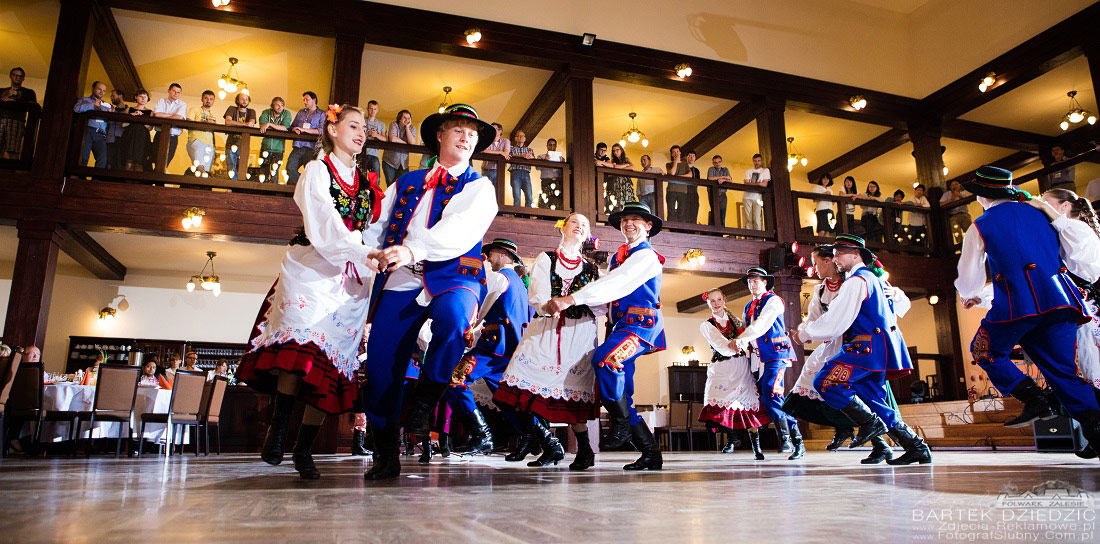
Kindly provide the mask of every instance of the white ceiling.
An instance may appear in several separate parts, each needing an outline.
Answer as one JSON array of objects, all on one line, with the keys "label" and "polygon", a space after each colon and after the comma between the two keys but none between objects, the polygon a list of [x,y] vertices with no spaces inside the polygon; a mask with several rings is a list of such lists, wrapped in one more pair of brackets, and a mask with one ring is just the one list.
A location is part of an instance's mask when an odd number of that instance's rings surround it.
[{"label": "white ceiling", "polygon": [[[1072,90],[1078,90],[1076,98],[1083,108],[1099,116],[1096,95],[1086,56],[1080,57],[982,106],[963,115],[963,119],[1053,136],[1063,133],[1058,125],[1070,107],[1070,100],[1065,93]],[[1081,125],[1070,126],[1071,130]]]}]

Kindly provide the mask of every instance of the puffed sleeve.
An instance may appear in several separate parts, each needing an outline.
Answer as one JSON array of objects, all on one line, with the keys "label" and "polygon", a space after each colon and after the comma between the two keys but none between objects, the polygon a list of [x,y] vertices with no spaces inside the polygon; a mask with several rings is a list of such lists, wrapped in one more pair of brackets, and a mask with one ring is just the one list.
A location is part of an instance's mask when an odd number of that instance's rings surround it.
[{"label": "puffed sleeve", "polygon": [[529,304],[537,313],[542,305],[550,300],[551,287],[550,284],[550,258],[545,252],[538,254],[530,274],[529,299]]},{"label": "puffed sleeve", "polygon": [[330,180],[327,168],[321,161],[315,160],[307,164],[295,189],[294,200],[302,214],[305,233],[311,244],[324,259],[335,266],[342,266],[348,262],[359,264],[367,262],[367,256],[371,248],[364,244],[363,232],[348,229],[336,209],[329,191]]}]

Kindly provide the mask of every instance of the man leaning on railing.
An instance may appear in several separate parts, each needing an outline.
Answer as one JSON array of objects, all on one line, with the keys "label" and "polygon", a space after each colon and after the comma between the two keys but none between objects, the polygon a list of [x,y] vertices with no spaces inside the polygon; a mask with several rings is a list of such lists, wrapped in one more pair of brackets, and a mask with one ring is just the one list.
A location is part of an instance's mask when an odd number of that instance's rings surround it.
[{"label": "man leaning on railing", "polygon": [[[105,168],[107,164],[107,158],[106,137],[107,123],[104,119],[92,117],[88,120],[85,130],[80,159],[80,166],[87,166],[90,154],[95,156],[95,168]],[[95,110],[108,112],[113,110],[111,105],[103,100],[106,90],[106,85],[98,80],[92,83],[92,91],[90,95],[79,99],[74,107],[74,111],[78,113]]]},{"label": "man leaning on railing", "polygon": [[[20,157],[25,125],[26,112],[16,110],[0,109],[0,158],[16,159]],[[10,70],[9,74],[11,85],[5,88],[0,88],[0,101],[9,104],[22,104],[31,107],[37,107],[36,91],[22,86],[25,76],[25,71],[20,67],[15,67]]]}]

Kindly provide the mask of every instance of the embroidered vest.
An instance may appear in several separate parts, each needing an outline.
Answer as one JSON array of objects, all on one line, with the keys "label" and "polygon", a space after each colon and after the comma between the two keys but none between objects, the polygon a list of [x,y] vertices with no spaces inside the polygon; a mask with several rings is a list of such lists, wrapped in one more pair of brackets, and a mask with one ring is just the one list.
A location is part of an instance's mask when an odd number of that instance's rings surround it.
[{"label": "embroidered vest", "polygon": [[[375,204],[375,194],[372,190],[370,180],[359,174],[359,185],[358,190],[354,195],[350,195],[344,191],[337,180],[333,167],[326,162],[322,161],[326,166],[330,179],[330,188],[329,192],[336,209],[349,231],[362,231],[371,223],[372,215],[372,210]],[[300,226],[295,236],[290,240],[289,245],[300,245],[307,246],[311,245],[305,233],[304,226]]]},{"label": "embroidered vest", "polygon": [[885,296],[882,280],[865,267],[858,269],[848,281],[858,281],[862,280],[866,282],[868,294],[861,304],[856,319],[842,337],[843,345],[837,359],[847,364],[874,371],[885,371],[888,380],[908,374],[913,368],[906,345],[897,324],[897,319],[889,299]]},{"label": "embroidered vest", "polygon": [[[706,320],[712,325],[728,340],[736,338],[741,331],[736,326],[736,319],[726,309],[727,319],[726,327],[721,327],[713,315]],[[712,356],[711,363],[728,360],[734,358],[731,356],[725,356],[712,348]]]},{"label": "embroidered vest", "polygon": [[[657,274],[629,294],[611,303],[609,322],[614,332],[625,331],[636,334],[648,347],[649,352],[662,350],[666,348],[663,319],[660,309],[660,293],[662,274]],[[642,249],[653,249],[648,240],[627,251],[627,258]],[[609,270],[613,270],[619,266],[618,260],[613,258],[610,263]]]},{"label": "embroidered vest", "polygon": [[[783,314],[780,314],[771,325],[768,331],[754,341],[762,364],[778,360],[794,360],[794,353],[791,346],[791,342],[786,332]],[[758,319],[765,305],[771,298],[777,296],[769,290],[759,298],[751,301],[745,306],[744,321],[746,327]]]},{"label": "embroidered vest", "polygon": [[[556,264],[558,260],[557,251],[546,251],[546,255],[550,258],[550,274],[551,298],[570,295],[578,291],[590,282],[599,278],[599,270],[587,260],[582,258],[581,263],[582,270],[574,277],[569,285],[567,292],[564,288],[565,280],[556,273]],[[579,319],[583,317],[595,317],[589,307],[585,305],[577,305],[564,310],[563,314],[570,319]]]},{"label": "embroidered vest", "polygon": [[475,349],[481,352],[501,357],[511,357],[520,340],[524,328],[529,321],[530,314],[526,287],[518,274],[510,267],[505,267],[499,272],[508,278],[509,288],[499,296],[486,314],[482,331]]}]

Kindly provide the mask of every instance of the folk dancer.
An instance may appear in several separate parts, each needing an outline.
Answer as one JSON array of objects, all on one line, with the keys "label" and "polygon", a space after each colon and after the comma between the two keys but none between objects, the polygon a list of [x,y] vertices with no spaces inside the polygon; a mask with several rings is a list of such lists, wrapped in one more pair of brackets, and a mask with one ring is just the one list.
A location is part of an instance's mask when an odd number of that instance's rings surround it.
[{"label": "folk dancer", "polygon": [[611,418],[611,428],[607,437],[600,445],[601,450],[617,449],[630,440],[641,453],[640,459],[625,466],[623,470],[661,470],[663,460],[652,433],[633,405],[635,360],[642,355],[666,349],[663,318],[660,309],[660,290],[664,258],[653,249],[648,240],[660,231],[663,222],[643,203],[629,202],[608,217],[609,225],[620,229],[627,243],[620,247],[611,261],[607,275],[590,283],[581,291],[551,299],[542,310],[545,314],[556,315],[575,305],[593,306],[610,303],[609,321],[611,328],[606,340],[595,349],[592,358],[602,401]]}]

